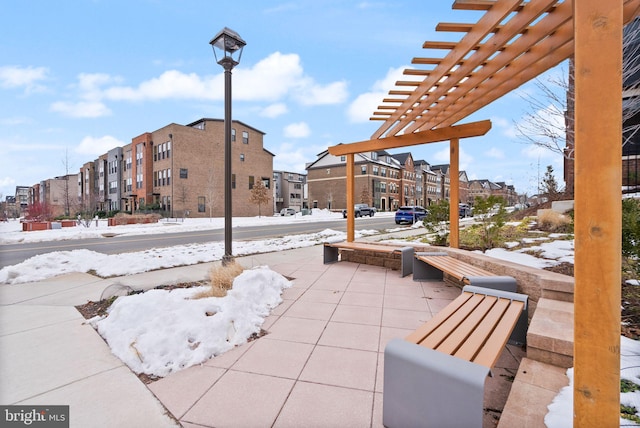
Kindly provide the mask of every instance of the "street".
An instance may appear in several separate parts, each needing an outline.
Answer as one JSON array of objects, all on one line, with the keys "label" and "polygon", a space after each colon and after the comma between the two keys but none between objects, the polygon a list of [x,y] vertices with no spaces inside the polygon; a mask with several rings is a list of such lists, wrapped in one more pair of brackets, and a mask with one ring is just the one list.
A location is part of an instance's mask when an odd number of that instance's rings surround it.
[{"label": "street", "polygon": [[[37,242],[1,245],[0,250],[0,268],[17,264],[33,256],[58,251],[70,251],[78,249],[86,249],[106,254],[115,254],[139,251],[154,248],[220,241],[224,241],[224,228],[211,230],[169,233],[154,235],[113,236],[115,237]],[[331,221],[291,223],[233,228],[233,240],[254,240],[309,233],[315,233],[326,229],[330,229],[342,231],[346,231],[346,219]],[[369,217],[356,219],[356,227],[361,228],[382,230],[396,227],[393,217]],[[39,233],[37,231],[24,233]]]}]

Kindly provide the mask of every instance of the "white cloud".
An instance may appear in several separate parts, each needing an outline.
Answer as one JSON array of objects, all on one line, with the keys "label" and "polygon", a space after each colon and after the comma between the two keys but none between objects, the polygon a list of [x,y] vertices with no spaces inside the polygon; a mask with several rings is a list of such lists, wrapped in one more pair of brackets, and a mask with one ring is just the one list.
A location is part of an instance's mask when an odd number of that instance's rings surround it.
[{"label": "white cloud", "polygon": [[[473,161],[473,157],[469,155],[460,147],[459,158],[459,170],[467,170]],[[450,164],[450,152],[448,146],[435,153],[433,158],[440,164]]]},{"label": "white cloud", "polygon": [[526,157],[532,159],[547,158],[551,158],[555,156],[560,156],[550,150],[543,147],[531,144],[529,144],[521,150],[521,154]]},{"label": "white cloud", "polygon": [[108,135],[98,138],[89,136],[85,137],[81,142],[74,150],[76,153],[93,156],[98,156],[103,154],[114,148],[124,146],[126,143],[117,139],[117,138]]},{"label": "white cloud", "polygon": [[390,68],[384,78],[375,82],[372,86],[370,91],[359,95],[348,107],[347,114],[351,122],[357,123],[362,122],[367,122],[377,108],[382,102],[382,100],[395,85],[398,80],[407,80],[403,73],[404,69],[409,68],[406,66],[402,66],[398,68]]},{"label": "white cloud", "polygon": [[60,101],[52,104],[50,108],[52,111],[60,113],[67,116],[78,118],[95,118],[110,115],[112,111],[100,101],[80,101],[75,103],[71,102],[66,102]]},{"label": "white cloud", "polygon": [[282,103],[276,103],[268,106],[262,110],[259,114],[261,117],[275,118],[287,113],[288,111],[286,104]]},{"label": "white cloud", "polygon": [[503,151],[495,147],[493,147],[486,151],[485,154],[486,156],[497,159],[504,159],[505,155]]},{"label": "white cloud", "polygon": [[342,103],[348,98],[347,83],[344,81],[336,82],[325,85],[317,84],[307,79],[299,92],[294,92],[295,98],[303,105],[313,106],[314,105],[329,105]]},{"label": "white cloud", "polygon": [[280,170],[294,172],[305,173],[306,164],[313,161],[317,158],[317,154],[325,150],[328,146],[335,145],[331,142],[325,142],[321,144],[301,144],[289,142],[284,142],[272,151],[279,154],[274,157],[274,170]]},{"label": "white cloud", "polygon": [[287,125],[284,129],[284,136],[288,138],[304,138],[308,137],[311,133],[309,126],[304,122],[297,122],[299,123],[294,123]]},{"label": "white cloud", "polygon": [[[343,102],[347,98],[346,83],[342,81],[320,84],[305,74],[298,55],[275,52],[249,68],[239,67],[233,70],[232,83],[232,94],[234,101],[277,101],[289,96],[304,105],[335,104]],[[115,86],[105,89],[103,93],[104,98],[112,100],[134,101],[172,99],[224,100],[224,76],[222,69],[218,75],[202,77],[194,73],[186,73],[176,70],[167,70],[159,76],[140,83],[137,87],[125,86]]]},{"label": "white cloud", "polygon": [[39,90],[43,88],[38,82],[47,79],[48,69],[44,67],[36,67],[2,66],[0,69],[0,87],[7,88],[17,88],[24,87],[27,92],[31,92],[35,90]]}]

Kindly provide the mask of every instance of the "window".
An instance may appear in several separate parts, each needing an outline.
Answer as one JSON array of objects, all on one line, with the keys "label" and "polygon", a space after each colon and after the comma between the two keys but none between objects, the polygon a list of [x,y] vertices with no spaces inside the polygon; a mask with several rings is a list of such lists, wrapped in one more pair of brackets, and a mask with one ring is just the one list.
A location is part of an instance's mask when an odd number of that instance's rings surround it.
[{"label": "window", "polygon": [[171,169],[168,169],[167,172],[167,185],[170,185],[171,183]]},{"label": "window", "polygon": [[232,180],[231,185],[232,189],[235,189],[236,187],[236,176],[237,175],[233,174],[232,175],[231,182]]},{"label": "window", "polygon": [[188,169],[186,168],[180,168],[180,178],[183,179],[187,179],[188,177]]},{"label": "window", "polygon": [[243,144],[248,144],[249,142],[249,135],[247,131],[243,131],[242,134],[242,140]]},{"label": "window", "polygon": [[245,158],[245,155],[244,154],[240,154],[240,161],[243,162],[244,162]]},{"label": "window", "polygon": [[157,154],[158,156],[158,146],[153,146],[153,155],[154,161],[157,161],[158,159]]},{"label": "window", "polygon": [[237,129],[233,128],[231,130],[231,140],[232,142],[236,141],[236,130]]},{"label": "window", "polygon": [[371,158],[372,160],[376,160],[378,159],[378,155],[377,152],[372,152],[371,154]]},{"label": "window", "polygon": [[249,183],[248,187],[250,190],[253,189],[254,185],[254,176],[249,176]]},{"label": "window", "polygon": [[346,156],[342,155],[340,158],[341,163],[342,162],[345,162],[346,160]]},{"label": "window", "polygon": [[378,170],[379,172],[379,168],[377,166],[373,166],[373,175],[377,175],[376,176],[379,174]]},{"label": "window", "polygon": [[265,188],[269,189],[270,187],[270,179],[268,178],[262,177],[262,182]]},{"label": "window", "polygon": [[328,176],[331,172],[331,169],[329,168],[327,168],[326,172]]},{"label": "window", "polygon": [[199,196],[198,199],[198,212],[205,212],[205,197],[203,196]]},{"label": "window", "polygon": [[362,175],[366,175],[367,171],[367,167],[368,166],[365,165],[361,166],[361,173]]}]

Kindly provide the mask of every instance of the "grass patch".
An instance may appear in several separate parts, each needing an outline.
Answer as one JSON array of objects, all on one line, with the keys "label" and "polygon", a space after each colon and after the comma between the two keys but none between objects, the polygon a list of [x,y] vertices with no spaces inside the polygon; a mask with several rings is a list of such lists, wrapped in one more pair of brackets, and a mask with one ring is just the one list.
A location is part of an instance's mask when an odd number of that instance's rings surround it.
[{"label": "grass patch", "polygon": [[213,267],[210,271],[209,277],[210,279],[210,288],[203,292],[197,294],[194,298],[221,297],[226,296],[228,290],[232,288],[234,279],[244,271],[244,268],[238,263],[233,261],[225,265],[218,265]]}]

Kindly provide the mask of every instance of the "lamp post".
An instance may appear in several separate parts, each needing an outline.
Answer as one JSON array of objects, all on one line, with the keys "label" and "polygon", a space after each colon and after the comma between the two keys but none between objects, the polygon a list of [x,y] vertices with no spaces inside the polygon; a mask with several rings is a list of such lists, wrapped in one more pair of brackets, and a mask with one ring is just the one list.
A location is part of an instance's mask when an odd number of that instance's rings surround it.
[{"label": "lamp post", "polygon": [[174,186],[175,172],[173,166],[173,158],[175,153],[173,149],[173,136],[170,132],[169,136],[170,142],[171,147],[170,147],[169,151],[171,158],[170,180],[171,182],[171,214],[172,220],[175,216],[174,215],[174,206],[175,202],[174,197]]},{"label": "lamp post", "polygon": [[[231,71],[235,66],[239,64],[243,49],[246,43],[235,31],[225,27],[210,41],[213,49],[216,62],[224,68],[225,80],[225,99],[224,140],[225,186],[224,208],[225,214],[225,251],[222,260],[223,266],[229,263],[233,260],[232,249],[232,210],[231,167],[232,163],[231,142],[231,124],[232,120],[231,111]],[[233,57],[237,53],[237,60]]]}]

